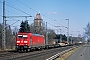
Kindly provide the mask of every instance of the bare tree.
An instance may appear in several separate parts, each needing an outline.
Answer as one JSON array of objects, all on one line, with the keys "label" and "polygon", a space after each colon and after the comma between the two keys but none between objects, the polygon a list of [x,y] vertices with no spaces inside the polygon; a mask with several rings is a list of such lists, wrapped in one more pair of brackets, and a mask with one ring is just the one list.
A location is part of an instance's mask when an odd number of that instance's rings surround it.
[{"label": "bare tree", "polygon": [[88,23],[84,29],[85,31],[85,37],[90,38],[90,23],[88,21]]},{"label": "bare tree", "polygon": [[[43,34],[45,37],[46,39],[46,31],[45,22],[43,22],[42,27],[42,29],[39,29],[43,32],[37,31],[35,31],[34,23],[33,22],[30,26],[30,32],[35,33],[37,32],[39,34]],[[55,30],[47,29],[48,35],[48,42],[52,41],[56,36],[56,35],[54,31]]]},{"label": "bare tree", "polygon": [[30,32],[34,33],[34,24],[33,22],[30,26]]},{"label": "bare tree", "polygon": [[16,45],[14,44],[15,42],[15,40],[13,40],[13,36],[12,31],[10,25],[7,25],[6,32],[6,46],[8,49],[12,48],[12,46]]},{"label": "bare tree", "polygon": [[88,23],[84,29],[85,31],[84,37],[88,38],[89,41],[90,39],[90,23],[88,21]]},{"label": "bare tree", "polygon": [[56,34],[54,30],[48,29],[48,41],[50,44],[51,40],[52,42],[53,40],[56,36]]},{"label": "bare tree", "polygon": [[[6,35],[6,40],[5,38],[6,42],[6,48],[11,48],[11,46],[16,46],[14,45],[15,41],[13,39],[12,31],[10,26],[7,24],[6,25],[6,33],[5,31]],[[0,24],[0,50],[2,46],[2,26],[4,25]]]}]

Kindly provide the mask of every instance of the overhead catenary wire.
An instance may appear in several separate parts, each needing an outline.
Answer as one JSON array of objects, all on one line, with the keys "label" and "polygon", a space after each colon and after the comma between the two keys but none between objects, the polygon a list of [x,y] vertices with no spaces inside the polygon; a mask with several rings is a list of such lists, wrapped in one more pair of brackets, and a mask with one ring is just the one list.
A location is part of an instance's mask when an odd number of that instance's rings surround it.
[{"label": "overhead catenary wire", "polygon": [[[13,12],[9,10],[5,9],[6,11],[17,15],[21,15],[20,14]],[[0,8],[0,9],[4,9],[2,8]]]},{"label": "overhead catenary wire", "polygon": [[54,27],[56,25],[51,24],[47,22],[48,24]]},{"label": "overhead catenary wire", "polygon": [[[10,19],[16,20],[18,19],[14,19],[12,18]],[[7,10],[5,11],[12,12],[8,10]],[[11,6],[7,4],[7,5],[11,7],[13,6]],[[2,4],[3,2],[0,1]],[[25,13],[24,11],[23,13]],[[2,8],[1,7],[1,9],[2,9]],[[15,8],[15,9],[16,9],[17,8]],[[18,13],[18,15],[19,15],[19,14]],[[28,15],[29,15],[29,14],[28,13]],[[14,8],[14,7],[13,7],[13,8]]]},{"label": "overhead catenary wire", "polygon": [[[22,12],[28,15],[29,15],[29,14],[19,9],[8,4],[4,4],[14,9]],[[15,12],[12,12],[8,10],[5,10],[12,13],[13,13]],[[8,18],[11,19],[16,20],[18,19]],[[1,0],[0,3],[3,3]],[[20,14],[15,13],[16,14],[18,15]],[[17,23],[16,21],[14,24]],[[2,7],[1,9],[3,9]],[[9,19],[8,21],[10,21]],[[3,16],[2,15],[2,17],[3,17]],[[7,17],[7,16],[6,15],[6,17]],[[6,21],[7,21],[7,20],[6,19]],[[11,25],[12,25],[12,24],[11,23]]]},{"label": "overhead catenary wire", "polygon": [[17,25],[13,26],[12,24],[12,27],[16,27],[21,25]]},{"label": "overhead catenary wire", "polygon": [[[32,10],[36,12],[39,12],[37,11],[34,9],[33,9],[25,4],[19,0],[17,0],[17,1],[27,7],[31,10]],[[41,15],[49,19],[52,19],[42,14]],[[53,26],[55,26],[51,24],[47,22],[49,24]]]},{"label": "overhead catenary wire", "polygon": [[[9,3],[7,4],[6,2],[6,5],[10,7],[23,13],[29,15],[29,14],[13,6],[9,5]],[[1,0],[0,2],[3,3]]]},{"label": "overhead catenary wire", "polygon": [[19,21],[21,20],[19,20],[15,22],[10,25],[13,25]]},{"label": "overhead catenary wire", "polygon": [[25,4],[19,0],[17,0],[17,1],[30,9],[36,12],[39,12],[37,11],[34,9],[33,9]]},{"label": "overhead catenary wire", "polygon": [[56,22],[62,26],[64,26],[56,20],[53,20]]},{"label": "overhead catenary wire", "polygon": [[29,14],[21,10],[10,5],[6,4],[6,5],[19,11],[24,13],[25,14],[29,15]]},{"label": "overhead catenary wire", "polygon": [[[8,4],[5,4],[8,6],[15,9],[24,13],[28,15],[29,15],[29,14],[19,9]],[[39,12],[37,11],[34,9],[33,9],[25,4],[19,0],[17,0],[17,1],[27,7],[31,10],[36,11],[34,12]],[[43,16],[51,20],[52,22],[52,20],[58,22],[56,20],[46,16],[44,14],[40,14]],[[0,2],[2,3],[1,0]],[[9,10],[9,12],[10,12],[10,11]],[[54,25],[53,24],[53,26],[54,26]]]},{"label": "overhead catenary wire", "polygon": [[[19,2],[30,9],[36,12],[39,12],[34,9],[28,6],[19,0],[16,0]],[[41,15],[49,19],[52,19],[48,17],[41,13],[40,12]]]},{"label": "overhead catenary wire", "polygon": [[[19,19],[9,18],[8,19],[12,19],[16,21],[17,20]],[[8,20],[8,21],[9,21],[10,20]]]},{"label": "overhead catenary wire", "polygon": [[[29,14],[19,9],[8,4],[5,4],[8,6],[15,9],[24,13],[28,15],[29,15]],[[27,7],[31,10],[36,11],[34,12],[39,12],[37,11],[34,9],[33,9],[25,4],[19,0],[17,0],[17,1]],[[41,15],[51,20],[52,22],[52,20],[55,21],[55,19],[53,19],[49,17],[48,17],[41,13]],[[0,2],[2,3],[1,0]],[[9,10],[9,12],[10,12],[10,11]]]},{"label": "overhead catenary wire", "polygon": [[[57,20],[44,15],[45,14],[40,13],[42,16],[47,18],[52,21],[57,23],[61,25],[59,26],[64,26],[64,25],[58,22],[57,21]],[[34,12],[39,12],[34,9],[28,6],[24,3],[19,0],[17,0],[17,1],[27,7],[31,10],[36,11]]]},{"label": "overhead catenary wire", "polygon": [[17,15],[21,15],[20,14],[7,10],[6,11]]},{"label": "overhead catenary wire", "polygon": [[[30,9],[36,12],[39,12],[34,9],[28,6],[19,0],[17,0],[17,1]],[[49,17],[44,15],[45,14],[40,13],[41,15],[51,20],[51,21],[54,20],[52,21],[56,20]]]},{"label": "overhead catenary wire", "polygon": [[[21,20],[17,20],[17,21],[13,23],[10,25],[8,26],[13,26],[15,24],[19,21]],[[6,28],[7,28],[7,27],[6,26]]]},{"label": "overhead catenary wire", "polygon": [[[8,6],[19,11],[24,13],[28,15],[29,15],[29,14],[19,9],[8,4],[5,4]],[[31,10],[36,11],[34,12],[39,12],[37,11],[34,9],[33,9],[25,4],[19,0],[17,0],[17,1],[27,7]],[[50,18],[51,17],[48,17],[41,13],[41,15],[51,20],[52,21],[53,20],[54,22],[54,19]],[[9,12],[11,11],[6,10]],[[1,0],[0,2],[2,3]]]}]

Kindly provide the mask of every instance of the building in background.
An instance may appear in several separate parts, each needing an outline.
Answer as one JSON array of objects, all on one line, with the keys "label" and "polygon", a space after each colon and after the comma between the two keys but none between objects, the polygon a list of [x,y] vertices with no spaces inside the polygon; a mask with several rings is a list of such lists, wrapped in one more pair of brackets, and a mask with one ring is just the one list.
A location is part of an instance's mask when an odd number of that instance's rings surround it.
[{"label": "building in background", "polygon": [[42,27],[43,20],[40,14],[41,13],[37,13],[35,18],[34,19],[34,32],[40,34],[42,34],[42,29],[43,25]]}]

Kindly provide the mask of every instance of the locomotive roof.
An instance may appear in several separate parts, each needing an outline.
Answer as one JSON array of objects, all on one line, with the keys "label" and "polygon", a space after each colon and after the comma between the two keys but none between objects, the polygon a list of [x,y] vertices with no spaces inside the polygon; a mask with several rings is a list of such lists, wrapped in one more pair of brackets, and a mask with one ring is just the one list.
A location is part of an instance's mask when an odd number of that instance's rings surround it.
[{"label": "locomotive roof", "polygon": [[[32,35],[37,36],[43,36],[40,34],[35,34],[31,33]],[[19,34],[28,34],[30,33],[22,32],[24,33],[20,32]]]},{"label": "locomotive roof", "polygon": [[44,35],[36,34],[32,34],[35,36],[42,36]]},{"label": "locomotive roof", "polygon": [[41,36],[43,35],[37,34],[32,34],[35,36]]}]

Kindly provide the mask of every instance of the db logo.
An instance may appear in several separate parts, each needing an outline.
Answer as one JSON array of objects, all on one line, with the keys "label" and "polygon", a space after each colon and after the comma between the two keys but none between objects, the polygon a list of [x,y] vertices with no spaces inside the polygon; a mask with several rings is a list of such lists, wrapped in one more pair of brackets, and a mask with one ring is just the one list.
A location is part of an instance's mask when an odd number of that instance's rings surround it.
[{"label": "db logo", "polygon": [[23,40],[20,42],[23,43]]}]

